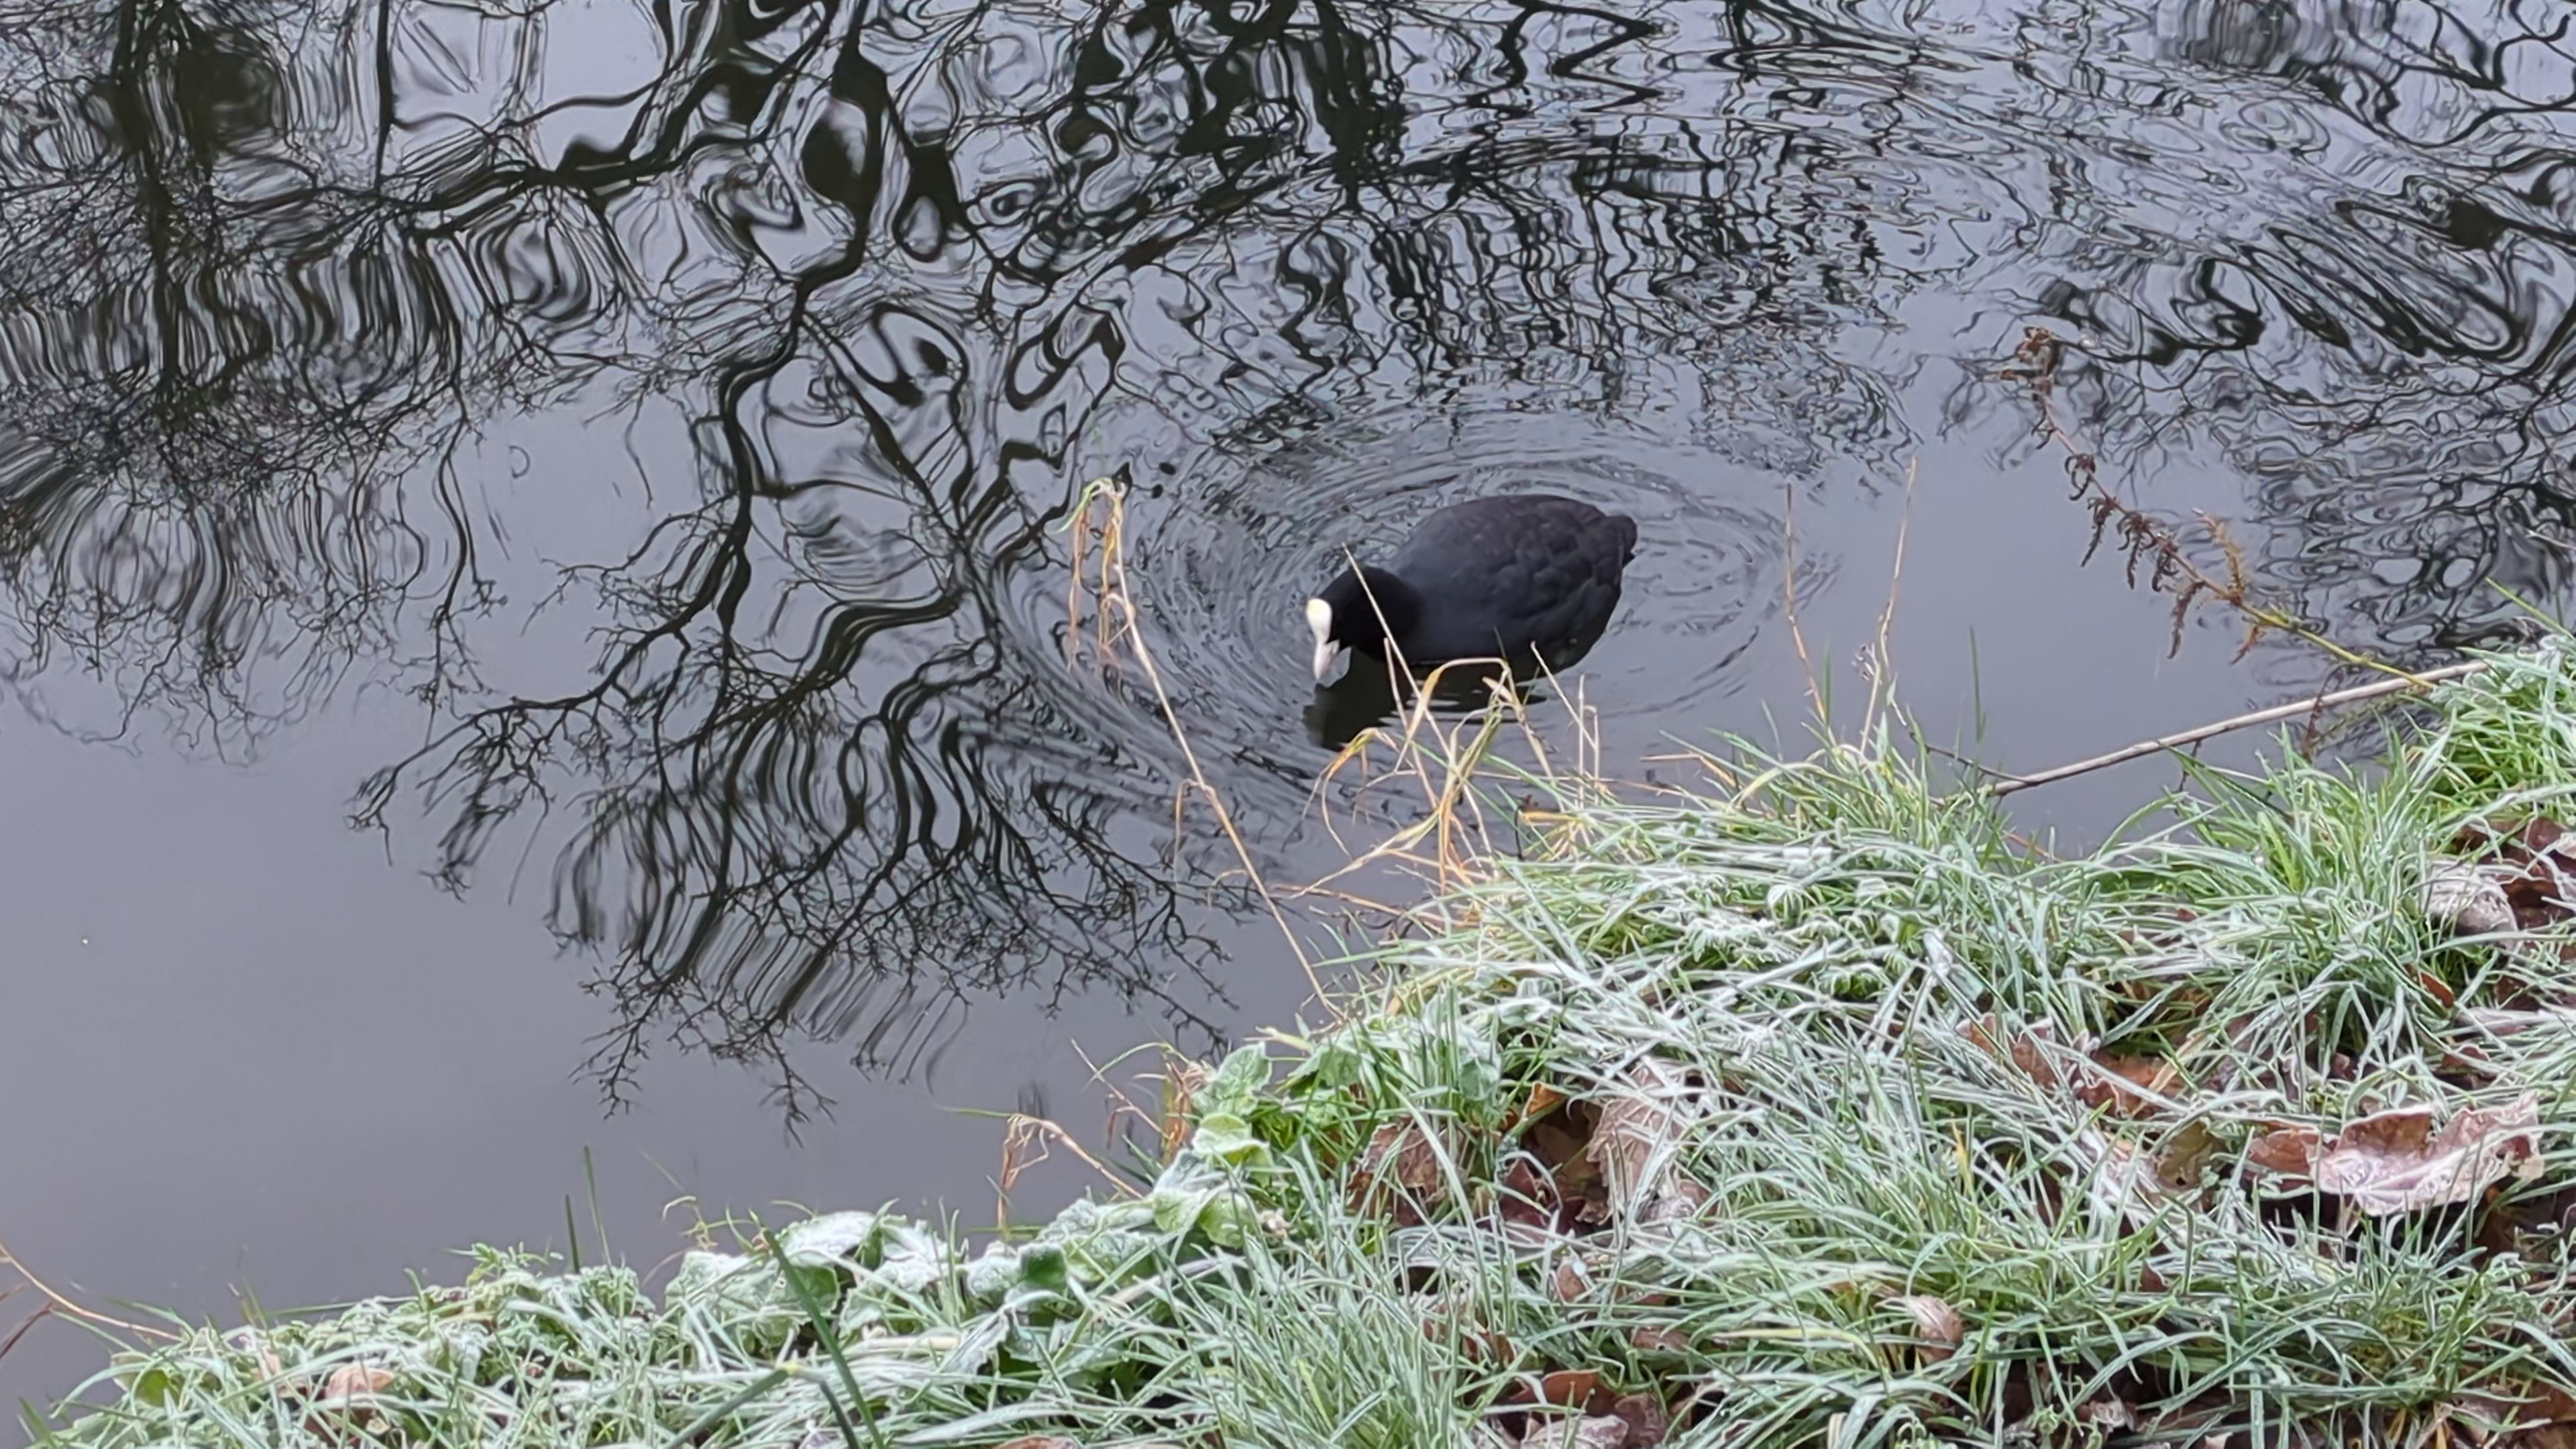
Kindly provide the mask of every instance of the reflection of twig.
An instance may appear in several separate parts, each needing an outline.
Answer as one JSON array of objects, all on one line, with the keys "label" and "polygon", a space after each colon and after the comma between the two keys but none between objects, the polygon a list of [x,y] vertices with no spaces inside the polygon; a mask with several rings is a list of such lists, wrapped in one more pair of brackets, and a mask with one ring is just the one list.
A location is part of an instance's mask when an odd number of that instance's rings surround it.
[{"label": "reflection of twig", "polygon": [[[1263,879],[1223,799],[1206,774],[1168,692],[1144,636],[1127,580],[1123,538],[1123,495],[1114,482],[1100,478],[1087,486],[1077,503],[1074,515],[1081,529],[1074,555],[1075,589],[1081,587],[1086,553],[1097,548],[1098,574],[1094,582],[1101,639],[1122,639],[1138,664],[1189,770],[1193,786],[1209,805],[1255,892],[1261,899],[1306,976],[1317,1001],[1329,1008],[1330,1002],[1312,962],[1281,906]],[[1115,612],[1114,630],[1108,619]]]},{"label": "reflection of twig", "polygon": [[2147,587],[2155,593],[2175,589],[2169,655],[2178,654],[2191,605],[2204,596],[2225,603],[2248,622],[2235,657],[2241,660],[2267,632],[2287,634],[2317,646],[2347,665],[2414,680],[2425,678],[2342,646],[2286,612],[2258,601],[2240,547],[2220,520],[2205,512],[2198,519],[2225,559],[2224,579],[2195,564],[2172,529],[2121,499],[2101,481],[2098,460],[2061,423],[2051,400],[2066,344],[2045,328],[2032,326],[1997,378],[2026,384],[2039,416],[2038,433],[2066,453],[2066,470],[2092,517],[2092,536],[2084,557],[2088,563],[2113,528],[2127,557],[2127,580],[2134,587],[2141,562],[2149,565]]},{"label": "reflection of twig", "polygon": [[2132,745],[2111,752],[2027,775],[2004,777],[1986,787],[1985,794],[1999,796],[2157,754],[2232,731],[2342,705],[2426,687],[2437,682],[2469,676],[2487,669],[2486,661],[2473,661],[2411,675],[2403,675],[2262,709]]}]

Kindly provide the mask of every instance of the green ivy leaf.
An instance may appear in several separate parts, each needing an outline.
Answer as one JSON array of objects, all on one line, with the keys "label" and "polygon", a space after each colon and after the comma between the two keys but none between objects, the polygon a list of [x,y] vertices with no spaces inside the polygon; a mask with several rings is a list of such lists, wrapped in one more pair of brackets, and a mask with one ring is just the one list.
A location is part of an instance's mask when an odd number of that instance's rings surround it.
[{"label": "green ivy leaf", "polygon": [[1203,1116],[1192,1139],[1192,1148],[1209,1160],[1236,1166],[1263,1165],[1269,1160],[1270,1149],[1243,1117],[1231,1112],[1220,1112]]}]

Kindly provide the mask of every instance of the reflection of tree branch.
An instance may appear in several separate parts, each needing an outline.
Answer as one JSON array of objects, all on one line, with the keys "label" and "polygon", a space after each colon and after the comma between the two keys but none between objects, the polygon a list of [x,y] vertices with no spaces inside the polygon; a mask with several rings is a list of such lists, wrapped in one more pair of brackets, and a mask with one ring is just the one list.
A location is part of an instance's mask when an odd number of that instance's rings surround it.
[{"label": "reflection of tree branch", "polygon": [[[1206,895],[1140,840],[1174,774],[1118,708],[1062,676],[1020,611],[1073,460],[1097,433],[1146,410],[1182,420],[1170,379],[1205,388],[1189,437],[1275,441],[1382,387],[1479,374],[1541,379],[1576,358],[1610,399],[1640,357],[1720,368],[1808,306],[1864,309],[1927,278],[1877,250],[1837,199],[1883,141],[1822,136],[1791,152],[1765,126],[1713,126],[1583,143],[1483,128],[1413,144],[1414,104],[1457,88],[1446,57],[1506,47],[1520,72],[1473,102],[1479,126],[1533,86],[1574,87],[1610,106],[1647,96],[1666,32],[1606,10],[1557,7],[1573,39],[1546,41],[1529,8],[1320,4],[975,5],[922,22],[899,10],[716,3],[661,7],[652,76],[609,97],[546,93],[541,7],[352,5],[338,29],[375,91],[347,98],[299,73],[287,8],[127,0],[101,21],[54,11],[50,53],[96,60],[46,93],[103,162],[0,165],[0,313],[63,337],[115,317],[121,352],[37,374],[0,434],[0,566],[37,623],[29,687],[54,648],[121,670],[127,709],[187,700],[215,722],[249,719],[253,654],[293,653],[315,699],[358,661],[391,654],[433,720],[424,743],[365,782],[354,813],[388,831],[408,801],[437,818],[436,879],[463,891],[508,830],[554,839],[553,928],[602,960],[596,984],[619,1014],[593,1062],[615,1096],[660,1040],[762,1064],[797,1112],[817,1098],[787,1065],[791,1036],[833,1038],[870,1066],[906,1066],[977,996],[1110,990],[1196,1030],[1212,951],[1187,917]],[[583,677],[495,699],[475,671],[473,622],[498,605],[470,455],[490,419],[598,404],[634,419],[676,406],[693,420],[688,497],[560,575],[553,598],[596,604],[598,649]],[[494,76],[422,82],[403,50],[450,8],[493,27]],[[1896,429],[1882,386],[1854,367],[1831,377],[1836,419],[1782,431],[1869,447]],[[1876,65],[1901,94],[1926,48],[1833,24],[1832,65]],[[1741,16],[1743,79],[1802,85],[1772,6]],[[879,509],[900,511],[901,559],[857,579],[829,550]],[[978,55],[1025,31],[1027,85],[960,104]],[[577,103],[614,117],[611,142],[542,140]],[[67,292],[58,229],[108,274]],[[1303,806],[1293,768],[1254,758],[1242,774]],[[240,76],[190,107],[173,99],[199,72]],[[121,89],[110,126],[79,120],[93,88]],[[350,117],[297,115],[286,98],[317,93]],[[137,557],[165,582],[122,593]],[[1129,301],[1161,287],[1174,313]]]},{"label": "reflection of tree branch", "polygon": [[[2067,379],[2093,445],[2142,478],[2169,458],[2226,457],[2244,475],[2271,533],[2254,570],[2280,589],[2284,613],[2320,623],[2356,651],[2415,669],[2519,627],[2489,579],[2529,596],[2556,595],[2571,578],[2568,561],[2533,541],[2576,523],[2562,454],[2576,421],[2565,353],[2576,332],[2555,300],[2576,241],[2548,207],[2530,204],[2532,177],[2555,168],[2554,145],[2522,131],[2530,114],[2565,112],[2572,100],[2541,70],[2491,68],[2488,57],[2557,40],[2499,13],[2484,35],[2438,4],[2195,0],[2159,21],[2166,67],[2141,75],[2129,11],[2081,5],[2073,28],[2047,28],[2054,69],[2034,72],[2029,134],[2068,137],[2050,156],[2050,213],[2036,230],[2036,264],[2057,274],[2026,294],[2027,311],[2082,339],[2089,365]],[[2291,111],[2303,139],[2267,157],[2256,185],[2202,186],[2189,156],[2129,153],[2109,139],[2154,126],[2175,85],[2201,96],[2215,136]],[[2212,206],[2206,232],[2155,233],[2147,225],[2189,228],[2197,199]],[[2133,208],[2120,199],[2133,186],[2150,196]],[[2400,177],[2382,194],[2361,178]],[[2105,88],[2103,75],[2149,84]]]}]

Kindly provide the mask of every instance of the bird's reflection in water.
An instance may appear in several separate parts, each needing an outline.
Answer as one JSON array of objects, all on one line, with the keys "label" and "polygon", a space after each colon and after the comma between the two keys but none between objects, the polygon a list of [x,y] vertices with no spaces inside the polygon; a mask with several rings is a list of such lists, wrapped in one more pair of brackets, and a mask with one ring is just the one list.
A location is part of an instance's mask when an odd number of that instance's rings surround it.
[{"label": "bird's reflection in water", "polygon": [[[1395,666],[1361,657],[1332,684],[1317,686],[1302,715],[1309,739],[1326,750],[1340,752],[1367,730],[1387,723],[1421,696],[1422,681],[1406,676],[1399,685]],[[1441,713],[1464,714],[1493,703],[1497,687],[1505,683],[1505,671],[1498,661],[1460,661],[1442,668],[1429,682],[1431,708]],[[1540,681],[1512,679],[1507,682],[1517,703],[1524,708],[1545,700]],[[1579,655],[1565,661],[1569,667]]]}]

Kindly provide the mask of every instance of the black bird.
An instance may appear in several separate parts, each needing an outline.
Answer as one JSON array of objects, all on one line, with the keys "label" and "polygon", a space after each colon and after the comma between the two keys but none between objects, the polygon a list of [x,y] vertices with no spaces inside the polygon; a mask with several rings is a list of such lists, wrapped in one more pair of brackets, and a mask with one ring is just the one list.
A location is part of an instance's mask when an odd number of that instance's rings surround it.
[{"label": "black bird", "polygon": [[1416,673],[1452,660],[1498,657],[1518,671],[1536,664],[1562,669],[1578,661],[1601,636],[1620,598],[1622,573],[1634,553],[1636,522],[1572,499],[1547,495],[1509,495],[1465,501],[1432,513],[1384,565],[1346,569],[1305,604],[1305,617],[1315,639],[1314,672],[1320,684],[1344,647],[1384,660],[1391,646]]}]

